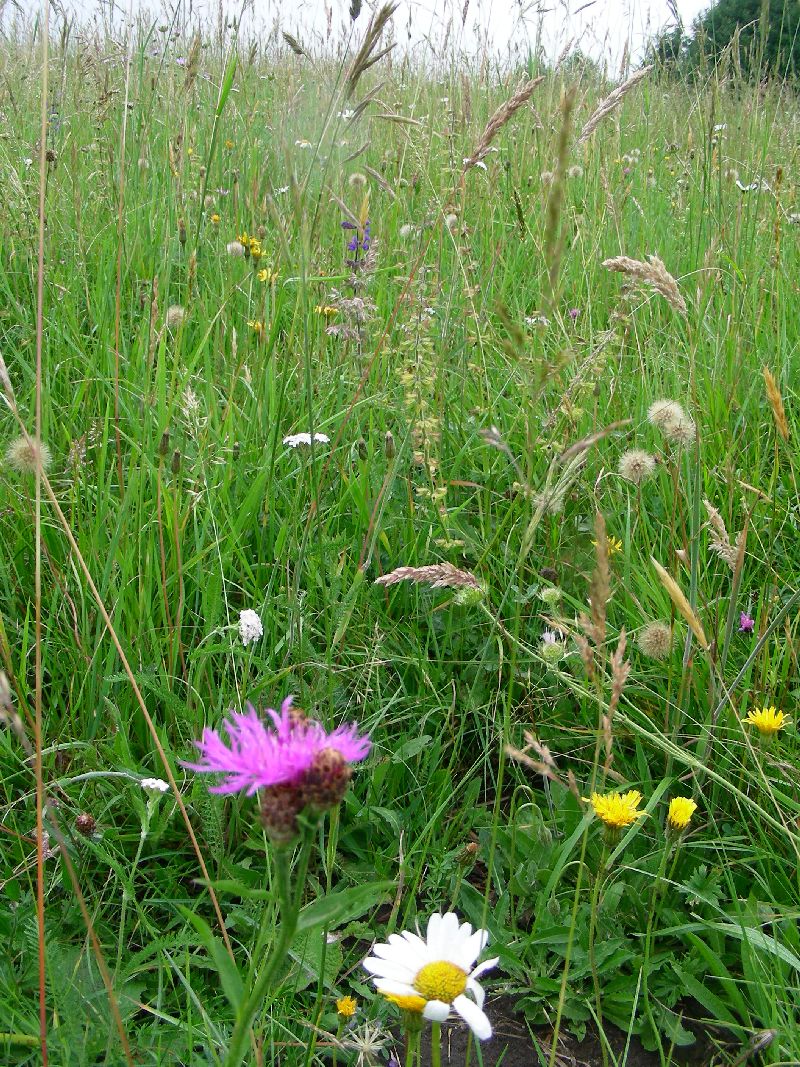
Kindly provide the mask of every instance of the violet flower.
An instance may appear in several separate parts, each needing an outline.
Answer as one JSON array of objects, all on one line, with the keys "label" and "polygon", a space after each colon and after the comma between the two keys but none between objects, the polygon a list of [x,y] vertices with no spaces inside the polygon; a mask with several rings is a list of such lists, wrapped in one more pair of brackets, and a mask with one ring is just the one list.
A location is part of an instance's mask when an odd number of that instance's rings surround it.
[{"label": "violet flower", "polygon": [[740,619],[739,632],[744,633],[752,633],[754,629],[754,619],[746,612],[740,612]]},{"label": "violet flower", "polygon": [[273,729],[266,725],[251,704],[246,713],[231,712],[224,724],[230,744],[225,743],[217,730],[205,728],[201,740],[195,743],[202,757],[198,763],[181,763],[187,769],[202,773],[217,773],[223,775],[222,781],[208,790],[213,793],[226,794],[243,791],[250,796],[259,790],[281,785],[299,786],[320,755],[336,753],[346,765],[364,759],[370,750],[371,743],[368,737],[358,735],[355,723],[341,726],[329,733],[317,721],[306,718],[302,712],[292,709],[293,698],[289,696],[282,703],[280,713],[267,708]]}]

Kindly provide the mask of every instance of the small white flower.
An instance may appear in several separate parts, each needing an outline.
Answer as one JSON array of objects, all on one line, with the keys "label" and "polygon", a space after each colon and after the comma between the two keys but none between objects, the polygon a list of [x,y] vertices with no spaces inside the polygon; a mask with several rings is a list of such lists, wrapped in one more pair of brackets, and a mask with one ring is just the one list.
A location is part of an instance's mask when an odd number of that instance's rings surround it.
[{"label": "small white flower", "polygon": [[[308,431],[286,436],[283,440],[283,444],[293,448],[303,445],[310,446],[312,442],[312,436]],[[330,442],[329,436],[323,433],[318,433],[314,432],[313,437],[314,443],[322,443],[326,444]]]},{"label": "small white flower", "polygon": [[141,787],[149,797],[154,798],[164,794],[169,791],[170,787],[166,781],[156,778],[143,778],[140,783]]},{"label": "small white flower", "polygon": [[[488,168],[485,162],[481,161],[476,161],[473,166],[481,169],[488,172]],[[470,157],[464,157],[462,163],[466,166],[470,161]]]},{"label": "small white flower", "polygon": [[239,632],[242,643],[245,646],[258,640],[263,636],[263,626],[259,616],[253,609],[244,609],[240,612],[239,627]]},{"label": "small white flower", "polygon": [[33,163],[33,159],[29,157],[27,157],[23,159],[23,163],[26,168],[27,168],[31,167]]},{"label": "small white flower", "polygon": [[[479,1040],[491,1038],[492,1027],[483,1009],[484,991],[475,979],[498,963],[498,958],[487,960],[476,967],[472,966],[488,942],[488,931],[481,929],[474,931],[469,923],[459,924],[458,916],[450,912],[444,915],[435,914],[430,917],[425,938],[408,931],[390,934],[387,943],[375,944],[372,955],[364,959],[363,966],[371,974],[378,992],[404,1010],[414,1012],[431,1021],[444,1022],[453,1007]],[[464,994],[470,992],[472,999]]]},{"label": "small white flower", "polygon": [[295,141],[295,147],[303,150],[312,148],[312,144],[310,141],[303,139],[299,139]]},{"label": "small white flower", "polygon": [[723,131],[727,129],[727,123],[718,123],[713,128],[713,132],[718,133]]},{"label": "small white flower", "polygon": [[288,186],[283,186],[276,189],[275,192],[276,195],[282,195],[288,192],[290,187]]},{"label": "small white flower", "polygon": [[337,117],[345,121],[349,121],[354,115],[354,111],[345,109],[345,110],[339,112]]}]

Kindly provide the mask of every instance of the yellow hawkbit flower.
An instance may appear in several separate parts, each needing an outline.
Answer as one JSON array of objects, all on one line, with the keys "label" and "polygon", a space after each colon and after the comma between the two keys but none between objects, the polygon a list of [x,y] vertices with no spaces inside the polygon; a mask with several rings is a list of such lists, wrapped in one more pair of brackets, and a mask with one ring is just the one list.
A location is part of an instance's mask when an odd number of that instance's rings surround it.
[{"label": "yellow hawkbit flower", "polygon": [[682,797],[676,797],[670,801],[667,819],[668,828],[679,833],[681,833],[686,830],[692,817],[697,809],[697,805],[693,799]]},{"label": "yellow hawkbit flower", "polygon": [[250,240],[249,249],[251,257],[255,260],[259,259],[263,254],[260,242],[257,238],[253,237]]},{"label": "yellow hawkbit flower", "polygon": [[336,1001],[336,1005],[337,1013],[344,1018],[351,1018],[355,1013],[357,1009],[357,1002],[353,997],[345,996]]},{"label": "yellow hawkbit flower", "polygon": [[637,790],[631,790],[622,794],[609,793],[604,794],[593,793],[590,799],[591,804],[597,817],[608,827],[614,830],[618,830],[628,826],[635,822],[637,818],[647,813],[638,810],[638,806],[642,801],[642,794]]},{"label": "yellow hawkbit flower", "polygon": [[229,150],[233,149],[234,145],[233,141],[229,139],[226,139],[224,143],[225,149]]},{"label": "yellow hawkbit flower", "polygon": [[767,736],[773,736],[791,723],[790,719],[784,715],[783,711],[777,710],[774,706],[752,709],[743,721],[757,728],[760,734]]},{"label": "yellow hawkbit flower", "polygon": [[[607,553],[609,558],[622,551],[623,547],[623,542],[619,539],[612,537],[608,537],[606,541]],[[597,547],[597,540],[592,540],[592,545]]]},{"label": "yellow hawkbit flower", "polygon": [[211,221],[214,225],[218,225],[220,222],[220,215],[217,213],[213,213],[210,217]]},{"label": "yellow hawkbit flower", "polygon": [[265,332],[265,323],[261,320],[248,320],[247,325],[256,333],[257,337],[262,338]]},{"label": "yellow hawkbit flower", "polygon": [[314,309],[315,313],[322,316],[329,317],[337,314],[338,310],[335,306],[329,305],[316,305]]},{"label": "yellow hawkbit flower", "polygon": [[387,1001],[395,1004],[403,1011],[409,1012],[417,1014],[422,1014],[427,1002],[422,996],[385,993],[383,995]]},{"label": "yellow hawkbit flower", "polygon": [[279,271],[266,268],[263,268],[257,272],[257,277],[259,281],[269,284],[274,283],[277,279]]}]

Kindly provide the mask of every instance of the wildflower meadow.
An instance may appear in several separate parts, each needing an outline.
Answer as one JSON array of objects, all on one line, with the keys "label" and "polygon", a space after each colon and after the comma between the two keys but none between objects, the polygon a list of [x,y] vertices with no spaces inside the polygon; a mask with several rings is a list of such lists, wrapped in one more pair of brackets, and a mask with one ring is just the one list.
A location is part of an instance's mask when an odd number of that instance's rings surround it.
[{"label": "wildflower meadow", "polygon": [[567,48],[559,57],[529,47],[503,58],[458,49],[460,10],[449,37],[423,53],[406,48],[395,5],[354,2],[324,38],[176,11],[81,21],[54,8],[35,17],[3,11],[0,63],[0,1047],[2,1064],[341,1067],[800,1064],[800,679],[800,492],[800,102],[791,84],[743,71],[729,54],[684,78],[628,57],[613,71]]}]

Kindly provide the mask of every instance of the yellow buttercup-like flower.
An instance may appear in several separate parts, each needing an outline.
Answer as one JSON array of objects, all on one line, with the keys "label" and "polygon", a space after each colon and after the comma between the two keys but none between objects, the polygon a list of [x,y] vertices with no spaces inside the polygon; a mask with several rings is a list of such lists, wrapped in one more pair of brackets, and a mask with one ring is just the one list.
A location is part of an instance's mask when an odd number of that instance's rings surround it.
[{"label": "yellow buttercup-like flower", "polygon": [[357,1009],[357,1002],[354,997],[346,996],[336,1000],[337,1013],[344,1018],[351,1018],[355,1013]]},{"label": "yellow buttercup-like flower", "polygon": [[682,832],[687,828],[692,817],[697,809],[697,804],[691,798],[677,797],[670,802],[667,819],[667,824],[670,829],[678,832]]},{"label": "yellow buttercup-like flower", "polygon": [[604,794],[593,793],[590,799],[591,804],[597,817],[608,827],[614,830],[618,830],[628,826],[635,822],[637,818],[647,813],[637,810],[643,798],[641,793],[635,789],[622,794],[609,793]]},{"label": "yellow buttercup-like flower", "polygon": [[750,725],[755,726],[759,733],[766,736],[773,736],[791,723],[791,719],[785,716],[782,710],[777,710],[774,706],[756,708],[750,711],[743,721]]},{"label": "yellow buttercup-like flower", "polygon": [[259,281],[270,284],[276,281],[278,276],[278,271],[264,268],[257,272],[257,277]]}]

